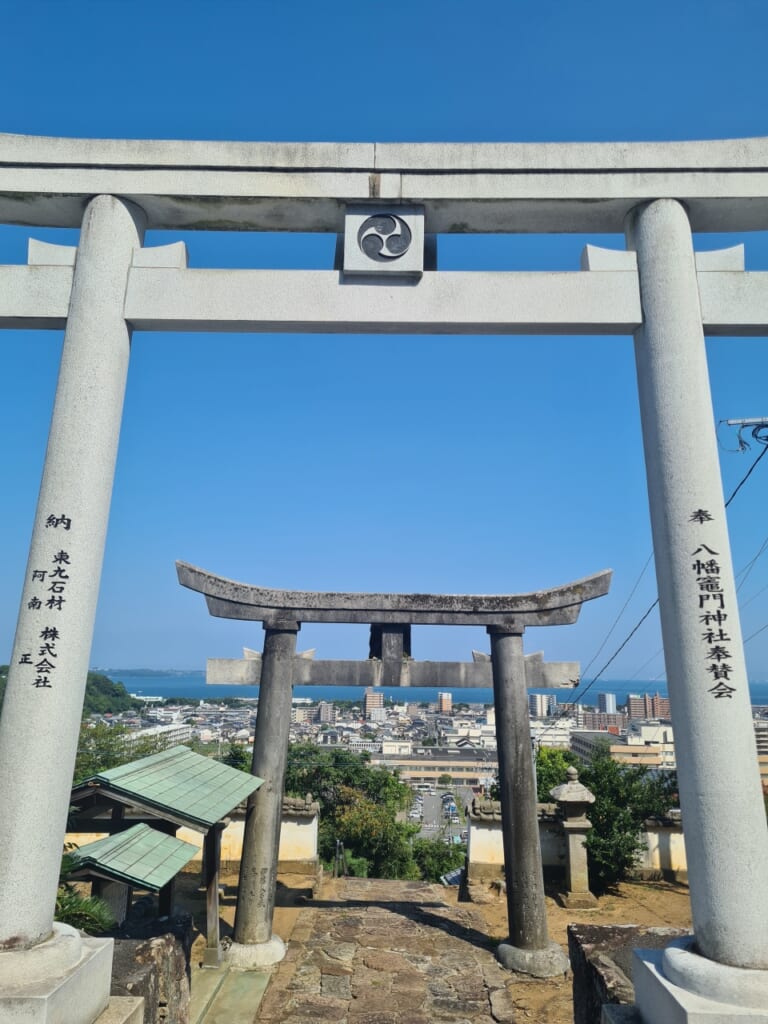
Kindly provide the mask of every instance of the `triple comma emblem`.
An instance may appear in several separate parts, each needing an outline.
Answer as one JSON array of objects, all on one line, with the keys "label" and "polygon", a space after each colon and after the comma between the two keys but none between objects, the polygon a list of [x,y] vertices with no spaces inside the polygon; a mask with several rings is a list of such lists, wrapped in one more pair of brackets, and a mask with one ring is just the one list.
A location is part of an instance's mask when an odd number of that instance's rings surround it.
[{"label": "triple comma emblem", "polygon": [[412,238],[411,231],[405,221],[393,214],[371,216],[365,220],[359,229],[357,239],[359,247],[368,258],[378,262],[386,262],[397,259],[407,252],[411,244]]}]

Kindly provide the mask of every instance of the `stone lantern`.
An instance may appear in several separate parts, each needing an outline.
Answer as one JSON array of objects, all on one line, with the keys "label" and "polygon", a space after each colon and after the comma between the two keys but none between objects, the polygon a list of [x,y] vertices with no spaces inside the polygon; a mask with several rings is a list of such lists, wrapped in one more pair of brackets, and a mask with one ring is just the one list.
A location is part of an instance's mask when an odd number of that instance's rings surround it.
[{"label": "stone lantern", "polygon": [[588,909],[597,905],[597,900],[589,889],[589,882],[585,841],[587,833],[592,826],[586,815],[587,806],[595,801],[594,795],[578,781],[578,770],[571,765],[567,771],[567,782],[551,790],[550,794],[557,803],[563,815],[562,825],[565,833],[567,847],[565,892],[560,895],[561,904],[570,909]]}]

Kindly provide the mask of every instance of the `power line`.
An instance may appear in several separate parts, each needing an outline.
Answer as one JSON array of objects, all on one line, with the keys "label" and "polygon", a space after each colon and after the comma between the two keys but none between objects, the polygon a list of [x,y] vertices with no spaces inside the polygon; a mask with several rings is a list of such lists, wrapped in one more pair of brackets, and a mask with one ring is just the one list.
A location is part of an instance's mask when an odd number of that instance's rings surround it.
[{"label": "power line", "polygon": [[752,639],[760,633],[767,629],[768,629],[768,623],[767,623],[761,627],[753,633],[743,641],[745,643]]},{"label": "power line", "polygon": [[608,631],[602,643],[591,659],[585,667],[583,671],[586,673],[602,651],[616,626],[622,617],[627,607],[635,593],[653,557],[653,550],[648,557],[630,593],[621,609]]},{"label": "power line", "polygon": [[[631,639],[658,604],[658,596],[641,617],[613,654],[599,671],[578,695],[574,693],[574,699],[568,703],[573,704],[581,701]],[[768,439],[758,434],[763,427],[755,426],[752,436],[762,444],[763,448],[746,473],[725,503],[725,509],[729,506],[753,472],[758,464],[768,451]],[[629,600],[629,597],[596,654],[589,662],[590,666],[602,649],[621,615]],[[651,558],[654,556],[652,552],[630,594],[630,598],[635,592]],[[565,716],[565,709],[562,714],[555,716],[553,722],[542,730],[539,739],[551,728],[553,728],[556,721]],[[767,624],[744,641],[745,643],[768,627]],[[750,565],[754,563],[763,549],[755,557]]]}]

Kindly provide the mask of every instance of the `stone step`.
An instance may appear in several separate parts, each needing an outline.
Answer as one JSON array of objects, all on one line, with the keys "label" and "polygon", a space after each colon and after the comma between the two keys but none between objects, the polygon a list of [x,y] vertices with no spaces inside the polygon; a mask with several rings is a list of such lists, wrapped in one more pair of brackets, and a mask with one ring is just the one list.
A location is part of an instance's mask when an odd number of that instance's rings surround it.
[{"label": "stone step", "polygon": [[205,1016],[226,976],[226,968],[220,967],[215,969],[205,968],[193,969],[191,979],[190,1010],[190,1024],[201,1024],[205,1020]]},{"label": "stone step", "polygon": [[243,971],[229,970],[221,985],[214,995],[204,1015],[199,1024],[253,1024],[260,1003],[270,979],[270,973],[265,971]]},{"label": "stone step", "polygon": [[144,999],[140,997],[126,996],[111,996],[107,1007],[93,1024],[143,1024],[144,1016]]}]

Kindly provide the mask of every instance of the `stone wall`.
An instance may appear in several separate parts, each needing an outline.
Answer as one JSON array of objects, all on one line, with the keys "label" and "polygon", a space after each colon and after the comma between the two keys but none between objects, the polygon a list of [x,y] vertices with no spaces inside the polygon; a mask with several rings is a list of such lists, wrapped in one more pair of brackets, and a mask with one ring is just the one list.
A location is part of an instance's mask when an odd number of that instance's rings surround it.
[{"label": "stone wall", "polygon": [[573,979],[574,1024],[601,1024],[603,1004],[629,1006],[634,1003],[634,987],[632,981],[632,949],[637,948],[659,948],[667,945],[671,938],[684,934],[683,930],[668,928],[646,928],[634,925],[614,925],[606,926],[582,924],[568,925],[568,943]]},{"label": "stone wall", "polygon": [[[468,813],[468,836],[467,871],[469,883],[490,882],[503,879],[504,858],[499,804],[495,802],[483,801],[478,813]],[[687,865],[684,839],[680,821],[647,821],[644,836],[644,849],[635,872],[636,876],[648,878],[665,878],[672,881],[687,881]],[[565,871],[566,855],[566,840],[552,805],[539,805],[539,827],[544,873],[554,876]]]},{"label": "stone wall", "polygon": [[152,921],[130,923],[115,936],[111,994],[115,996],[140,996],[145,999],[143,1024],[189,1024],[190,1000],[190,959],[193,933],[191,916],[181,915],[165,922]]}]

